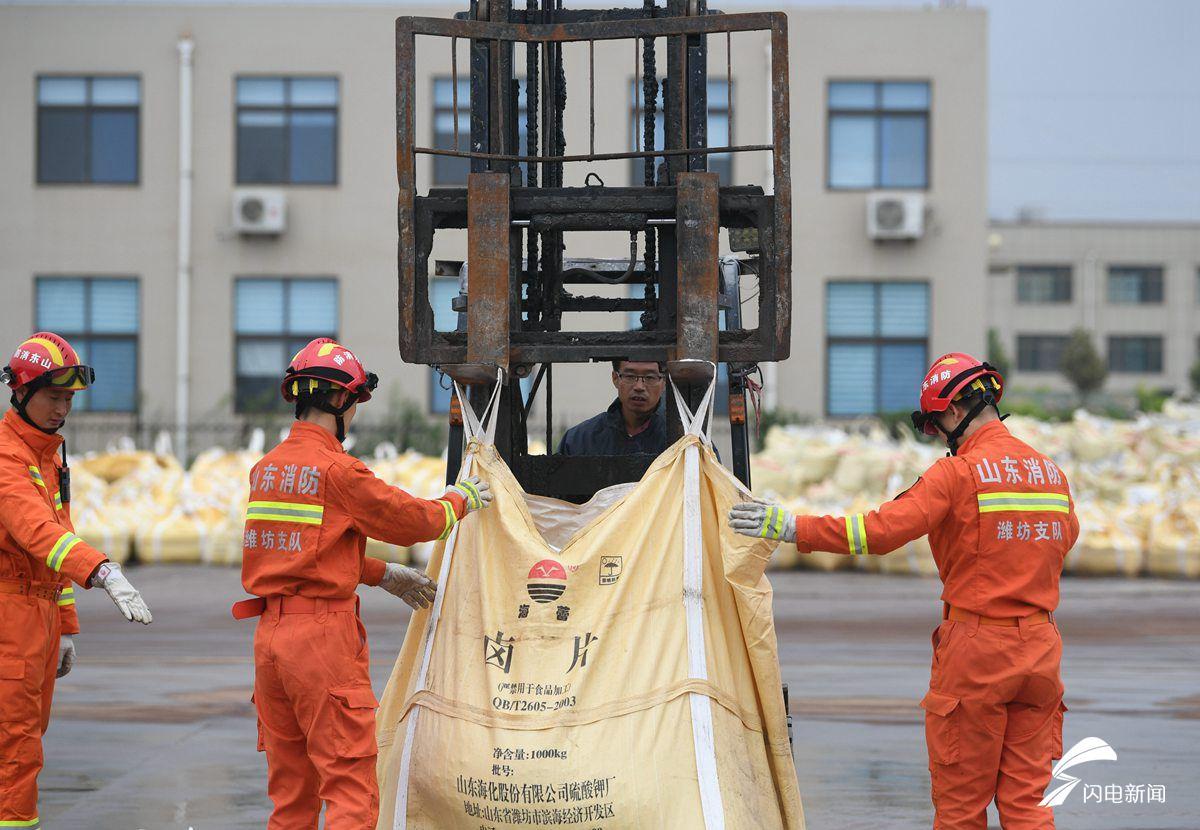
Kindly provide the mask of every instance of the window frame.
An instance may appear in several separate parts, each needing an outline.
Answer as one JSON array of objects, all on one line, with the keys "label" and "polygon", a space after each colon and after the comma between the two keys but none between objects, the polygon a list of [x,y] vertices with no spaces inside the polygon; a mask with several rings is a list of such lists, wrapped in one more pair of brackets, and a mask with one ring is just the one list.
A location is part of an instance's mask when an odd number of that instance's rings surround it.
[{"label": "window frame", "polygon": [[[116,187],[120,188],[141,187],[141,158],[143,121],[141,115],[143,100],[143,75],[139,72],[103,72],[87,74],[68,72],[35,73],[33,86],[34,120],[34,150],[33,181],[35,187]],[[85,152],[84,161],[87,178],[79,181],[42,181],[40,175],[42,166],[41,115],[43,108],[61,111],[78,111],[84,113],[85,133]],[[97,110],[108,112],[132,112],[135,119],[135,145],[134,149],[135,167],[134,178],[129,181],[92,181],[91,137],[92,133],[92,113]],[[88,93],[84,105],[43,105],[39,99],[40,80],[55,78],[83,79]],[[136,79],[138,86],[138,103],[134,105],[93,105],[91,101],[93,80],[109,78]]]},{"label": "window frame", "polygon": [[[738,85],[737,79],[720,76],[706,76],[706,135],[713,112],[723,113],[727,123],[728,146],[736,146],[735,125],[732,116],[732,100]],[[629,76],[626,88],[630,94],[629,111],[631,116],[629,137],[634,140],[633,149],[641,148],[645,102],[642,96],[643,90],[640,84],[635,91],[634,84],[641,82],[644,78]],[[630,187],[644,186],[644,170],[645,158],[634,158],[629,160]],[[714,107],[710,104],[708,92],[711,84],[716,83],[725,84],[728,80],[729,86],[725,106]],[[722,187],[735,185],[736,160],[739,154],[731,152],[726,154],[728,162],[728,181],[719,181]],[[665,114],[663,106],[659,106],[656,113],[656,122],[661,117],[664,127],[662,131],[656,130],[656,138],[661,136],[665,148]],[[709,163],[715,154],[705,154],[706,171],[713,172]],[[666,76],[658,79],[659,85],[658,101],[662,102],[662,86]],[[655,157],[656,171],[659,157]]]},{"label": "window frame", "polygon": [[[912,191],[929,192],[933,186],[932,152],[933,136],[932,114],[935,88],[933,79],[912,77],[858,78],[837,76],[826,78],[825,95],[825,191],[830,192],[861,192],[880,191],[899,192]],[[925,181],[924,186],[888,186],[881,184],[882,152],[881,127],[883,115],[898,115],[905,116],[924,115],[926,128],[924,161]],[[874,121],[875,149],[873,185],[851,186],[834,185],[831,180],[832,144],[832,128],[834,116],[870,116]],[[903,109],[883,109],[881,105],[883,85],[893,83],[924,83],[929,91],[929,102],[925,110]],[[832,85],[841,83],[869,83],[875,86],[875,103],[872,109],[835,109],[830,104],[830,94]]]},{"label": "window frame", "polygon": [[1060,372],[1061,368],[1057,366],[1050,368],[1027,368],[1021,364],[1021,341],[1030,339],[1043,340],[1051,339],[1060,341],[1064,347],[1070,341],[1070,336],[1052,333],[1016,333],[1015,339],[1016,352],[1015,356],[1016,360],[1015,367],[1018,372],[1037,374],[1048,374]]},{"label": "window frame", "polygon": [[[335,188],[340,186],[341,112],[343,97],[343,79],[339,73],[293,73],[287,74],[250,72],[235,74],[233,78],[233,101],[234,105],[233,132],[233,160],[232,171],[234,187],[302,187]],[[285,129],[284,136],[283,167],[289,178],[281,181],[241,181],[239,174],[240,151],[239,138],[240,116],[243,111],[258,112],[283,112]],[[291,140],[289,132],[292,112],[322,112],[331,110],[334,115],[332,158],[332,179],[327,182],[295,182],[290,180]],[[237,85],[241,79],[280,80],[284,83],[284,103],[280,105],[244,105],[238,102]],[[334,80],[337,88],[337,102],[332,107],[328,105],[294,106],[291,102],[291,81],[296,80]]]},{"label": "window frame", "polygon": [[[1131,333],[1113,334],[1109,333],[1106,339],[1106,365],[1110,373],[1126,375],[1161,375],[1166,373],[1166,338],[1160,334],[1141,334]],[[1117,341],[1140,341],[1157,343],[1158,368],[1140,369],[1134,369],[1114,366],[1114,357],[1116,353],[1114,346]]]},{"label": "window frame", "polygon": [[[133,376],[135,384],[132,409],[96,409],[89,405],[74,410],[82,414],[141,415],[141,338],[143,323],[142,315],[143,307],[140,277],[130,274],[35,274],[34,280],[32,332],[44,330],[39,324],[39,284],[44,281],[77,280],[84,282],[83,331],[77,331],[60,328],[54,331],[75,346],[86,342],[85,351],[90,350],[90,343],[95,341],[118,342],[133,342]],[[92,284],[103,281],[134,282],[137,301],[137,325],[135,333],[91,332]],[[84,365],[92,365],[86,357]],[[73,408],[78,406],[78,402],[73,402]]]},{"label": "window frame", "polygon": [[[1143,264],[1111,263],[1106,266],[1105,299],[1106,305],[1121,307],[1161,306],[1166,304],[1166,269],[1163,265]],[[1112,296],[1112,282],[1115,272],[1135,272],[1141,270],[1143,279],[1140,292],[1144,297],[1147,284],[1144,278],[1152,275],[1157,277],[1158,298],[1153,300],[1141,299],[1129,302],[1114,300]]]},{"label": "window frame", "polygon": [[[1019,305],[1069,305],[1074,302],[1074,269],[1072,264],[1038,264],[1029,263],[1015,266],[1015,303]],[[1021,295],[1022,277],[1031,276],[1037,272],[1044,274],[1055,271],[1055,276],[1062,276],[1065,271],[1066,298],[1046,300],[1023,299]]]},{"label": "window frame", "polygon": [[[831,374],[829,370],[830,347],[834,345],[871,345],[879,355],[884,345],[922,346],[924,350],[923,364],[928,367],[930,350],[929,345],[933,314],[933,302],[932,281],[928,279],[912,279],[908,278],[883,280],[866,278],[862,279],[833,278],[825,280],[824,339],[824,359],[823,363],[824,385],[824,416],[833,419],[847,419],[876,416],[890,412],[878,407],[882,400],[882,374],[877,363],[874,381],[874,396],[877,408],[873,413],[860,413],[856,415],[836,414],[831,413]],[[829,334],[828,300],[830,287],[836,284],[864,284],[872,286],[876,296],[873,329],[878,333],[881,329],[883,311],[880,296],[884,285],[920,285],[926,288],[926,335],[922,337],[886,337],[876,334],[871,336],[859,335],[850,336]]]},{"label": "window frame", "polygon": [[[294,340],[304,340],[308,342],[319,337],[330,337],[339,340],[342,306],[341,283],[338,277],[333,275],[300,275],[240,274],[232,279],[232,295],[231,313],[233,341],[231,374],[233,379],[232,400],[233,412],[237,415],[274,415],[286,412],[286,406],[279,406],[275,409],[246,409],[239,393],[239,384],[243,377],[239,371],[240,346],[243,342],[254,343],[284,343],[285,361],[290,359],[287,344]],[[283,330],[278,333],[255,333],[243,334],[238,331],[237,318],[238,286],[243,281],[275,281],[283,284],[283,311],[284,317]],[[323,333],[295,332],[289,330],[289,315],[291,284],[299,282],[323,282],[333,282],[336,303],[335,316],[337,324],[335,331]],[[281,382],[287,365],[282,365],[279,371],[279,378]]]},{"label": "window frame", "polygon": [[[432,104],[430,127],[431,148],[461,151],[464,139],[470,149],[471,132],[470,77],[459,75],[458,80],[459,86],[466,86],[466,96],[458,94],[458,113],[466,117],[468,122],[466,131],[459,129],[460,146],[456,148],[449,144],[445,147],[439,146],[438,115],[449,114],[455,117],[453,99],[449,105],[438,105],[438,85],[443,82],[450,86],[453,96],[453,75],[433,74],[430,79],[430,100]],[[518,83],[517,130],[517,142],[516,155],[525,154],[525,133],[528,93],[528,82],[525,76],[517,74],[514,78]],[[465,164],[469,176],[472,159],[433,155],[430,165],[430,179],[432,187],[467,187],[465,176],[461,182],[438,178],[438,160],[459,161]],[[522,181],[528,183],[528,162],[519,162],[517,166],[522,170]],[[452,129],[449,134],[452,143],[453,135]]]}]

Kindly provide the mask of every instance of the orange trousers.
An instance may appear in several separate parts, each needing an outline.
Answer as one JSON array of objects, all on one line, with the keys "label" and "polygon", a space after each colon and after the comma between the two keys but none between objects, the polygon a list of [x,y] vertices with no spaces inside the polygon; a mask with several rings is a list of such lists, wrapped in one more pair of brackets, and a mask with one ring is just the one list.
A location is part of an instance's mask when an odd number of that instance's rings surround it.
[{"label": "orange trousers", "polygon": [[934,830],[986,830],[986,807],[995,799],[1003,830],[1054,830],[1053,810],[1038,806],[1050,779],[1052,760],[1062,756],[1063,692],[1060,670],[1062,643],[1054,621],[1010,627],[944,620],[933,635],[933,654],[930,689],[923,701],[932,795],[935,812]]},{"label": "orange trousers", "polygon": [[352,600],[337,601],[271,598],[256,630],[254,645],[256,670],[254,699],[259,722],[259,750],[267,752],[268,794],[275,807],[268,823],[268,830],[316,830],[323,801],[326,806],[325,830],[375,830],[379,808],[376,772],[375,699],[370,684],[367,639]]},{"label": "orange trousers", "polygon": [[38,828],[38,800],[37,779],[43,765],[42,738],[48,727],[56,675],[61,624],[59,609],[54,601],[22,595],[0,594],[0,826]]}]

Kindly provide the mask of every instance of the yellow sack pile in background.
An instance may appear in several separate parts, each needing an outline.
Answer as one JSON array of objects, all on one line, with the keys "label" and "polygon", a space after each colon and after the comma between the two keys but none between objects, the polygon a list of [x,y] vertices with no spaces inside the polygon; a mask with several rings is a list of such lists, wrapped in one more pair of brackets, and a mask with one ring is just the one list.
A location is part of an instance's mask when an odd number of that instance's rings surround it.
[{"label": "yellow sack pile in background", "polygon": [[803,815],[787,733],[769,584],[763,575],[773,544],[736,535],[726,527],[726,513],[748,495],[695,436],[686,436],[657,459],[636,487],[609,488],[583,507],[525,495],[492,446],[475,445],[474,467],[496,494],[492,508],[470,515],[434,552],[430,570],[442,586],[435,607],[415,613],[379,711],[380,829],[509,830],[528,826],[666,830],[803,828]]}]

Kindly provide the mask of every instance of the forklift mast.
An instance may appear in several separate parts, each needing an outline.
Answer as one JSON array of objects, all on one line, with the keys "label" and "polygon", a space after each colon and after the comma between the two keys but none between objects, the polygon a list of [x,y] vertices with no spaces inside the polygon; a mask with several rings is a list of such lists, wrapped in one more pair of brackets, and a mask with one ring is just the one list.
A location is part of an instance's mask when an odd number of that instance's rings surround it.
[{"label": "forklift mast", "polygon": [[[518,9],[512,0],[472,0],[469,10],[452,18],[400,17],[396,21],[399,305],[399,346],[404,361],[434,366],[470,390],[468,403],[479,410],[501,377],[496,447],[527,492],[583,502],[604,486],[640,479],[654,456],[559,456],[552,445],[554,365],[620,359],[662,362],[691,409],[696,407],[718,363],[727,365],[733,471],[750,486],[745,391],[759,362],[785,360],[790,349],[791,245],[787,23],[784,13],[725,14],[707,9],[706,0],[648,0],[635,8],[563,9],[561,0],[528,0]],[[725,77],[733,118],[733,33],[769,32],[771,144],[710,146],[707,139],[708,79]],[[643,122],[632,151],[596,153],[595,42],[624,41],[629,47],[635,104]],[[420,147],[416,124],[417,37],[450,51],[454,147]],[[437,331],[429,291],[429,259],[439,230],[467,229],[467,249],[456,331]],[[572,95],[588,99],[589,151],[568,151],[563,123],[568,89],[562,47],[586,43],[589,77],[572,86]],[[772,186],[723,182],[707,168],[711,154],[770,153]],[[564,187],[564,166],[618,159],[640,161],[641,184],[611,188],[590,173],[583,187]],[[588,231],[629,233],[629,256],[589,259],[569,256],[563,234]],[[470,160],[466,187],[436,187],[417,193],[417,155]],[[564,331],[564,312],[614,313],[619,322],[640,314],[637,330]],[[537,391],[544,391],[547,455],[530,455],[528,428]],[[469,130],[459,136],[459,39],[469,44]],[[448,480],[457,474],[462,452],[462,413],[451,399]],[[740,287],[743,273],[757,276],[757,327],[744,328]],[[585,295],[595,285],[638,286],[623,298]],[[713,38],[723,42],[725,65],[712,72],[707,47]],[[671,439],[683,434],[674,404],[665,400]],[[733,255],[719,256],[720,228],[726,228]],[[513,48],[523,43],[523,68]],[[520,380],[533,377],[526,392]]]}]

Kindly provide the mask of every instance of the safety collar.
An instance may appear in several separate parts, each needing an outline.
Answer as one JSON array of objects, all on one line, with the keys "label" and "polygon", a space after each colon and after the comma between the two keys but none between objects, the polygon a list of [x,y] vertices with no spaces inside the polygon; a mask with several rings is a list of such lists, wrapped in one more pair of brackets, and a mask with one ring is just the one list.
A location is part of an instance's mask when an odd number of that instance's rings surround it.
[{"label": "safety collar", "polygon": [[59,449],[64,443],[63,437],[54,431],[48,431],[30,423],[15,407],[4,413],[3,420],[18,436],[25,443],[40,456],[51,454]]},{"label": "safety collar", "polygon": [[292,423],[288,438],[295,438],[310,441],[314,441],[331,450],[344,451],[344,447],[328,429],[308,421],[297,420]]}]

